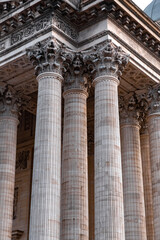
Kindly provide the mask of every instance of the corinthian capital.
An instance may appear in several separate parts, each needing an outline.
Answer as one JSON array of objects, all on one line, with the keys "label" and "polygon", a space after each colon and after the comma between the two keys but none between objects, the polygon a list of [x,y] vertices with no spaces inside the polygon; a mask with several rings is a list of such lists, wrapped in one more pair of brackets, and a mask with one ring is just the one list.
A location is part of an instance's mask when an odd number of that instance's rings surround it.
[{"label": "corinthian capital", "polygon": [[91,68],[91,64],[92,64],[88,59],[84,53],[80,52],[74,52],[70,53],[66,53],[64,62],[63,63],[63,76],[65,81],[64,84],[64,89],[66,90],[74,88],[75,89],[87,90],[87,89],[90,85],[89,74],[93,71]]},{"label": "corinthian capital", "polygon": [[17,118],[19,114],[20,109],[22,105],[22,101],[20,97],[21,96],[18,96],[16,92],[11,86],[6,86],[8,87],[0,87],[0,115],[3,116],[10,116],[15,117]]},{"label": "corinthian capital", "polygon": [[122,97],[119,98],[119,104],[120,120],[122,125],[125,124],[137,124],[139,125],[143,120],[144,116],[143,111],[143,106],[142,108],[135,94],[131,92],[126,98]]},{"label": "corinthian capital", "polygon": [[117,77],[121,75],[124,68],[128,62],[129,60],[129,55],[125,54],[122,50],[121,47],[115,47],[112,42],[112,41],[108,39],[103,46],[99,47],[100,46],[97,46],[93,48],[93,52],[90,56],[94,64],[96,71],[96,76],[108,75]]},{"label": "corinthian capital", "polygon": [[64,59],[63,58],[63,48],[54,40],[49,40],[49,41],[44,43],[40,42],[37,43],[33,48],[25,50],[27,51],[27,55],[29,56],[30,60],[35,67],[35,74],[38,75],[41,73],[46,72],[53,72],[61,74],[62,68],[61,66]]},{"label": "corinthian capital", "polygon": [[154,86],[149,86],[148,89],[148,93],[147,91],[146,97],[149,104],[149,114],[159,113],[160,115],[160,85],[155,85],[157,86],[152,87]]},{"label": "corinthian capital", "polygon": [[155,85],[157,86],[147,86],[146,89],[141,90],[137,90],[136,93],[138,98],[141,105],[146,106],[145,109],[146,115],[155,114],[160,114],[160,85]]}]

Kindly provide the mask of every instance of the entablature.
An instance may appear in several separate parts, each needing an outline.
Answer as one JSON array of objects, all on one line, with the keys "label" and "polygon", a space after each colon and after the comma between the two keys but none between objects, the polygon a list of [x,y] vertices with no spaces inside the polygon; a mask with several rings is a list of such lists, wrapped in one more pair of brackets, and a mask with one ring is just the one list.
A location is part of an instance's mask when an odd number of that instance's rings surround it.
[{"label": "entablature", "polygon": [[[10,34],[10,44],[12,45],[13,41],[11,38],[13,37],[15,30],[19,31],[27,27],[27,23],[33,25],[37,22],[41,15],[43,15],[47,11],[52,11],[53,15],[57,13],[63,18],[67,19],[74,24],[77,31],[81,30],[92,24],[108,17],[109,17],[116,21],[119,25],[121,27],[125,29],[135,38],[140,42],[147,46],[149,50],[160,56],[160,28],[132,3],[125,0],[111,0],[106,2],[102,0],[90,1],[83,1],[80,9],[75,9],[72,5],[70,1],[66,0],[58,1],[47,0],[43,1],[39,0],[30,1],[24,0],[25,1],[20,1],[16,8],[13,8],[11,12],[5,15],[0,18],[0,26],[1,34],[0,51],[4,50],[4,46],[5,36],[7,36]],[[63,24],[60,23],[62,28]],[[73,38],[75,41],[77,40]]]}]

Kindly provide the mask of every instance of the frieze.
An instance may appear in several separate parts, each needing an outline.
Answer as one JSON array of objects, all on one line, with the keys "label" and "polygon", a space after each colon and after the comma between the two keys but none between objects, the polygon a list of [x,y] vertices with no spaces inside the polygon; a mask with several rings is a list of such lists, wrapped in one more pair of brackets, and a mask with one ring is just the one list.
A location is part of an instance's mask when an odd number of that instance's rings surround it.
[{"label": "frieze", "polygon": [[[65,34],[67,36],[74,40],[77,40],[78,36],[78,33],[77,33],[75,28],[68,23],[64,21],[61,17],[54,13],[55,14],[50,14],[50,15],[40,19],[37,19],[33,22],[28,25],[24,28],[11,34],[10,39],[10,44],[11,46],[15,45],[20,42],[27,39],[32,36],[34,36],[34,35],[42,30],[46,29],[50,26],[54,27]],[[5,43],[3,42],[1,43],[0,44],[0,51],[4,50],[5,48]]]},{"label": "frieze", "polygon": [[51,25],[52,21],[52,20],[51,16],[47,16],[40,20],[41,19],[36,19],[38,20],[34,22],[25,28],[12,34],[11,37],[11,45],[17,44],[17,43],[21,42],[21,41],[26,39],[31,36],[32,36],[38,32],[44,29],[45,29]]},{"label": "frieze", "polygon": [[63,32],[68,36],[72,38],[73,40],[77,40],[78,36],[78,34],[74,28],[67,23],[62,20],[58,15],[54,14],[53,17],[52,22],[55,27],[59,29]]}]

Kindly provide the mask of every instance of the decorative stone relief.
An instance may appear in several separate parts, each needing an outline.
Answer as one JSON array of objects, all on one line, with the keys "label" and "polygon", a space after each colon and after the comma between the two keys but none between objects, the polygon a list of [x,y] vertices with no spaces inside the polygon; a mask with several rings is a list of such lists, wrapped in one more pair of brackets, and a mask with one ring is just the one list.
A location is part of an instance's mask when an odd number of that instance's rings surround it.
[{"label": "decorative stone relief", "polygon": [[74,40],[77,40],[78,36],[78,32],[77,34],[76,28],[72,27],[69,23],[67,23],[61,19],[58,15],[54,14],[52,20],[52,25],[59,29],[61,31]]},{"label": "decorative stone relief", "polygon": [[148,89],[147,96],[147,100],[149,104],[149,114],[158,113],[156,112],[160,113],[160,85],[159,85],[152,87],[153,86],[149,86]]},{"label": "decorative stone relief", "polygon": [[137,97],[135,93],[134,92],[130,92],[124,99],[124,97],[120,97],[119,100],[119,106],[120,118],[121,124],[127,123],[130,124],[139,124],[144,121],[143,120],[145,116],[144,113],[144,105],[143,105],[139,102]]},{"label": "decorative stone relief", "polygon": [[[50,27],[52,26],[64,33],[66,35],[74,40],[77,40],[78,34],[76,30],[70,23],[66,23],[63,19],[56,14],[49,13],[48,16],[44,16],[44,17],[40,19],[36,19],[35,21],[30,22],[27,26],[20,29],[16,31],[10,35],[10,44],[11,46],[21,42],[21,41],[25,40],[34,35],[42,30],[47,29],[50,25]],[[5,42],[1,42],[3,43],[0,43],[0,51],[4,50],[5,48]]]},{"label": "decorative stone relief", "polygon": [[17,43],[22,41],[22,40],[26,39],[31,36],[42,30],[48,28],[46,27],[51,26],[52,22],[52,17],[50,16],[45,16],[44,18],[40,19],[38,19],[34,22],[30,23],[27,27],[15,32],[12,34],[11,35],[11,45],[17,44]]},{"label": "decorative stone relief", "polygon": [[136,91],[136,94],[140,104],[144,111],[147,116],[149,114],[160,113],[160,86],[159,84],[155,86],[146,86],[146,88],[142,90]]},{"label": "decorative stone relief", "polygon": [[18,96],[16,92],[11,86],[6,86],[8,87],[0,87],[0,114],[7,115],[7,116],[10,115],[15,116],[17,117],[19,113],[20,108],[22,105],[22,99]]},{"label": "decorative stone relief", "polygon": [[23,72],[27,72],[27,76],[29,74],[29,70],[30,70],[32,66],[27,57],[23,57],[23,58],[16,59],[16,60],[10,63],[1,68],[0,67],[0,71],[1,81],[9,81],[9,79],[11,83],[11,80],[14,84],[14,79],[17,75],[24,74],[23,77],[21,75],[20,78],[17,82],[16,80],[16,85],[18,85],[18,82],[22,82],[22,78],[23,80],[27,79],[28,80],[26,73]]},{"label": "decorative stone relief", "polygon": [[17,215],[17,210],[18,196],[18,187],[15,187],[14,192],[14,196],[13,209],[13,220],[16,219]]},{"label": "decorative stone relief", "polygon": [[62,68],[61,66],[63,61],[65,60],[64,58],[63,49],[62,45],[58,44],[55,40],[50,40],[44,43],[40,42],[39,42],[31,49],[27,49],[27,54],[30,60],[35,68],[35,74],[38,75],[41,73],[46,72],[55,72],[61,74]]},{"label": "decorative stone relief", "polygon": [[32,78],[27,81],[21,82],[23,83],[18,84],[14,87],[16,91],[21,92],[23,92],[23,94],[28,95],[37,91],[38,90],[38,86],[37,81],[33,78]]},{"label": "decorative stone relief", "polygon": [[125,54],[122,50],[121,47],[115,47],[110,39],[107,39],[105,43],[102,45],[98,45],[94,47],[93,46],[92,52],[88,57],[94,64],[96,71],[96,76],[110,75],[113,76],[121,76],[124,68],[128,62],[129,60],[129,55]]},{"label": "decorative stone relief", "polygon": [[[146,85],[151,85],[155,82],[151,80],[152,79],[133,65],[130,63],[128,63],[127,68],[126,67],[123,71],[123,78],[127,81],[127,85],[129,83],[135,82],[134,83],[135,88],[139,89],[143,89],[146,88]],[[122,81],[121,80],[121,85],[125,84]]]},{"label": "decorative stone relief", "polygon": [[90,82],[88,77],[90,73],[94,70],[89,67],[93,64],[92,63],[84,53],[80,52],[73,52],[71,53],[66,53],[65,56],[65,60],[63,63],[63,75],[65,80],[64,87],[65,90],[73,88],[78,89],[86,89],[91,86],[91,82]]},{"label": "decorative stone relief", "polygon": [[28,150],[26,151],[22,151],[17,153],[16,166],[16,170],[23,170],[27,168],[27,162],[29,159],[30,151]]}]

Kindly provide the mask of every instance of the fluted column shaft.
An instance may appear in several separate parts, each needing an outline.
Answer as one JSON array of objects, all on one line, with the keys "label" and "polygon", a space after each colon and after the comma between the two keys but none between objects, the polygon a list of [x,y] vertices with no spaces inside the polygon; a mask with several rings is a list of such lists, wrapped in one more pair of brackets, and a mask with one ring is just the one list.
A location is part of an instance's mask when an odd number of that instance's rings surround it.
[{"label": "fluted column shaft", "polygon": [[59,74],[52,72],[41,73],[37,78],[38,82],[38,103],[37,107],[36,128],[34,155],[33,172],[32,187],[31,206],[30,227],[29,240],[60,240],[60,194],[61,150],[61,84],[62,78]]},{"label": "fluted column shaft", "polygon": [[3,240],[11,240],[12,229],[13,209],[14,188],[15,178],[15,165],[16,157],[17,137],[17,128],[18,120],[16,116],[8,116],[10,115],[3,116],[3,114],[0,114],[0,239]]},{"label": "fluted column shaft", "polygon": [[11,240],[12,234],[13,207],[14,194],[15,172],[16,155],[17,141],[17,134],[18,116],[19,108],[21,104],[22,99],[17,94],[15,90],[10,86],[6,86],[4,87],[0,87],[0,240]]},{"label": "fluted column shaft", "polygon": [[62,172],[62,229],[61,238],[64,240],[88,240],[88,186],[87,147],[87,114],[86,105],[87,93],[85,90],[75,89],[71,89],[64,92],[64,120],[63,143]]},{"label": "fluted column shaft", "polygon": [[149,139],[149,135],[147,129],[146,131],[141,133],[140,137],[141,147],[142,166],[143,172],[143,180],[144,192],[145,206],[146,222],[147,240],[154,240],[154,233],[153,216],[153,212],[152,193],[152,189],[151,170],[150,158]]},{"label": "fluted column shaft", "polygon": [[126,240],[147,240],[146,233],[145,210],[144,199],[143,183],[142,172],[141,152],[140,145],[140,135],[139,131],[140,127],[138,121],[134,120],[130,122],[128,121],[121,123],[121,146],[122,158],[123,180],[124,204],[125,226],[125,234]]},{"label": "fluted column shaft", "polygon": [[154,228],[155,236],[155,240],[159,240],[160,238],[160,112],[158,112],[150,115],[148,119],[149,136],[150,146],[150,156],[151,162],[152,182],[152,186],[153,202],[154,222]]},{"label": "fluted column shaft", "polygon": [[122,178],[121,160],[120,139],[119,119],[118,100],[118,92],[117,90],[119,82],[117,78],[113,76],[105,75],[107,76],[98,77],[94,80],[95,88],[95,240],[104,240],[108,239],[113,240],[125,240],[124,231],[124,224],[123,201]]}]

